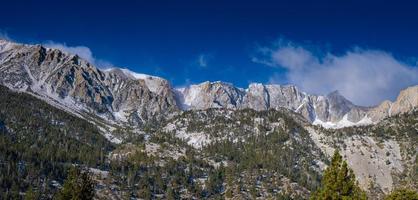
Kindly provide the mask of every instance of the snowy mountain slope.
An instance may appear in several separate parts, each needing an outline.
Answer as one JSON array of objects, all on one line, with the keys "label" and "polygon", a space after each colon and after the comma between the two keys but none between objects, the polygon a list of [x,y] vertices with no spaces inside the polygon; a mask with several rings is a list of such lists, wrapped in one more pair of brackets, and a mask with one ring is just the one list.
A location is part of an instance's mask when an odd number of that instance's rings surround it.
[{"label": "snowy mountain slope", "polygon": [[[286,86],[278,85],[265,85],[257,83],[250,84],[247,89],[238,88],[228,83],[218,82],[205,82],[197,85],[191,85],[185,88],[178,90],[183,100],[180,104],[186,105],[186,108],[191,109],[196,109],[201,110],[211,108],[225,108],[238,109],[249,108],[257,110],[261,110],[285,108],[305,114],[304,116],[309,120],[313,121],[316,115],[313,111],[313,103],[320,104],[324,98],[318,97],[313,95],[309,95],[303,92],[299,91],[297,87],[290,85]],[[323,120],[328,122],[328,119]],[[322,106],[318,106],[319,109]]]},{"label": "snowy mountain slope", "polygon": [[[297,151],[301,148],[308,148],[309,155],[301,156],[305,159],[310,159],[308,167],[320,171],[326,167],[326,162],[323,158],[331,158],[336,148],[340,151],[354,172],[361,187],[368,192],[371,197],[380,198],[394,189],[405,184],[409,187],[416,188],[418,184],[414,178],[414,170],[417,165],[415,161],[417,154],[416,146],[418,141],[417,128],[417,111],[386,119],[376,125],[355,127],[340,129],[325,129],[317,126],[313,126],[301,116],[283,108],[277,110],[257,111],[250,109],[210,109],[185,112],[168,121],[157,134],[170,134],[184,141],[189,145],[204,152],[226,146],[231,148],[230,151],[234,151],[242,144],[248,144],[254,141],[254,137],[258,138],[273,137],[268,140],[280,146],[282,151]],[[222,158],[222,152],[216,153],[220,160],[228,158],[228,153]],[[263,149],[269,152],[270,145],[265,145]],[[276,133],[278,138],[273,139]],[[275,159],[279,159],[279,153]],[[300,159],[298,163],[304,162]],[[300,165],[295,164],[296,168]]]},{"label": "snowy mountain slope", "polygon": [[14,90],[25,91],[41,97],[48,98],[52,101],[57,102],[76,113],[89,113],[114,123],[127,123],[130,125],[135,125],[142,124],[153,118],[159,119],[159,117],[177,109],[176,103],[170,85],[166,80],[156,77],[135,74],[124,69],[107,70],[103,71],[93,66],[89,63],[76,55],[72,55],[55,49],[46,48],[40,45],[24,45],[1,40],[0,47],[0,84],[4,85]]},{"label": "snowy mountain slope", "polygon": [[[327,128],[340,128],[349,126],[364,125],[370,124],[378,122],[386,117],[406,112],[417,106],[418,92],[416,87],[411,87],[402,91],[397,101],[393,102],[386,101],[380,105],[375,107],[364,107],[355,105],[345,98],[337,91],[331,93],[325,96],[311,95],[301,91],[296,86],[290,85],[276,85],[250,84],[247,89],[238,88],[228,83],[218,82],[206,82],[199,84],[175,90],[179,101],[178,105],[183,105],[182,108],[186,110],[202,110],[210,108],[216,108],[239,109],[250,108],[256,110],[262,110],[286,108],[302,115],[309,121],[314,124],[323,126]],[[391,109],[394,104],[396,109]]]},{"label": "snowy mountain slope", "polygon": [[414,188],[418,187],[416,170],[418,166],[417,157],[417,149],[418,137],[417,133],[418,127],[418,111],[415,109],[402,114],[387,118],[374,125],[370,126],[347,127],[340,129],[324,129],[316,127],[307,127],[312,139],[323,152],[330,157],[335,149],[339,149],[342,154],[350,166],[354,171],[361,187],[370,192],[375,194],[374,198],[379,199],[383,198],[383,194],[387,194],[395,188],[400,187],[409,187]]},{"label": "snowy mountain slope", "polygon": [[[77,56],[38,45],[26,45],[0,40],[0,84],[17,91],[28,93],[62,110],[71,112],[96,125],[105,137],[122,151],[111,152],[110,157],[122,157],[132,154],[131,149],[144,148],[145,155],[152,155],[157,165],[179,163],[192,158],[197,158],[201,164],[201,174],[191,182],[201,182],[203,188],[208,172],[224,164],[233,163],[241,166],[241,173],[236,176],[244,182],[244,187],[256,185],[263,198],[283,190],[285,186],[274,186],[268,190],[264,185],[272,185],[276,178],[302,188],[291,192],[303,191],[305,199],[318,184],[320,175],[333,151],[339,149],[355,173],[362,188],[366,190],[374,197],[378,196],[404,184],[417,189],[416,167],[417,125],[418,86],[408,88],[402,91],[395,102],[386,101],[375,107],[363,107],[355,105],[336,92],[323,96],[308,94],[291,85],[266,85],[257,83],[251,84],[245,89],[236,87],[231,84],[222,82],[207,82],[178,89],[172,87],[168,81],[158,77],[135,73],[126,69],[115,68],[106,70],[99,69]],[[257,176],[253,176],[253,168],[258,168]],[[138,173],[139,181],[144,174]],[[241,190],[244,196],[249,194]],[[120,172],[122,177],[128,175]],[[265,177],[273,177],[266,181]],[[355,126],[373,124],[369,126]]]},{"label": "snowy mountain slope", "polygon": [[103,70],[97,68],[78,56],[55,49],[46,48],[41,45],[29,45],[0,40],[0,84],[15,90],[28,92],[59,105],[75,113],[92,115],[111,123],[125,126],[142,127],[148,123],[155,123],[164,118],[168,118],[182,110],[203,110],[211,108],[241,109],[250,108],[256,110],[263,110],[285,108],[299,113],[312,123],[329,128],[337,128],[375,123],[387,117],[405,112],[417,106],[418,87],[411,87],[402,92],[395,102],[384,101],[380,106],[367,108],[355,105],[346,99],[336,91],[325,96],[308,94],[291,85],[267,85],[256,83],[251,84],[245,89],[236,87],[232,84],[221,82],[207,82],[178,89],[172,87],[168,81],[162,78],[133,72],[127,69],[114,68]]}]

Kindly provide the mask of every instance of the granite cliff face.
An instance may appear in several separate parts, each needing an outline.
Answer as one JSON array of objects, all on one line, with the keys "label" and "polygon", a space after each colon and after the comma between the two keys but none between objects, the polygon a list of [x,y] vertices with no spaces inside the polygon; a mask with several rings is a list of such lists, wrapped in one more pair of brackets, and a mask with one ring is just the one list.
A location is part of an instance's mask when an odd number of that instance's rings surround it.
[{"label": "granite cliff face", "polygon": [[129,124],[137,125],[141,125],[141,123],[160,118],[178,110],[174,96],[170,84],[166,80],[156,77],[144,75],[136,74],[124,69],[113,69],[105,71],[106,77],[105,85],[111,90],[113,100],[112,104],[113,115],[117,121],[129,122]]},{"label": "granite cliff face", "polygon": [[260,111],[271,109],[286,108],[300,114],[313,124],[321,125],[327,128],[339,128],[349,126],[367,124],[378,122],[386,117],[409,111],[418,105],[418,86],[411,87],[402,91],[395,102],[386,101],[375,107],[364,107],[355,105],[336,91],[325,96],[308,94],[291,85],[267,85],[256,83],[250,84],[247,89],[239,88],[225,82],[206,82],[181,88],[173,88],[167,80],[158,77],[135,73],[128,70],[118,68],[103,70],[97,68],[78,56],[69,54],[56,49],[45,48],[41,45],[26,45],[0,40],[0,84],[15,90],[28,92],[61,105],[71,111],[79,113],[91,113],[114,123],[121,123],[133,126],[139,126],[153,120],[158,120],[182,110],[204,110],[210,108],[243,109],[248,108]]},{"label": "granite cliff face", "polygon": [[290,85],[267,85],[256,83],[250,84],[247,89],[238,88],[228,83],[218,82],[205,82],[197,85],[191,85],[185,88],[176,89],[177,98],[181,107],[186,110],[204,110],[210,108],[242,109],[247,108],[253,109],[258,111],[271,109],[286,108],[300,114],[313,124],[321,125],[327,128],[340,128],[350,126],[376,123],[387,117],[407,112],[418,106],[418,86],[410,87],[401,91],[395,102],[385,101],[374,107],[365,107],[356,105],[348,100],[337,91],[332,92],[325,96],[308,94],[299,90],[296,86]]},{"label": "granite cliff face", "polygon": [[144,75],[134,74],[127,70],[115,69],[102,71],[76,55],[72,55],[55,49],[46,48],[40,45],[23,45],[0,40],[0,84],[4,85],[14,90],[25,91],[62,105],[72,111],[80,113],[92,113],[108,120],[119,122],[127,122],[133,125],[139,125],[153,118],[158,118],[178,109],[169,83],[164,79]]},{"label": "granite cliff face", "polygon": [[179,99],[183,100],[180,104],[186,109],[193,109],[202,110],[210,108],[218,108],[239,109],[250,108],[258,111],[271,109],[286,108],[301,114],[310,122],[323,123],[335,123],[340,121],[345,117],[350,121],[354,123],[359,122],[366,117],[369,108],[354,105],[336,91],[324,96],[311,95],[301,91],[296,86],[290,85],[265,85],[257,83],[251,84],[247,89],[237,88],[228,83],[216,82],[212,83],[206,82],[201,84],[189,86],[178,90]]}]

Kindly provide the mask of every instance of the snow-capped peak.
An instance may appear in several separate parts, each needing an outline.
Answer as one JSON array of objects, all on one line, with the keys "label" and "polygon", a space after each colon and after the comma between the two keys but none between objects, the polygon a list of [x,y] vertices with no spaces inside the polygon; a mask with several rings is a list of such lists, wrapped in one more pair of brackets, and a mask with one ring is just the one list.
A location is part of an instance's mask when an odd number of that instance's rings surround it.
[{"label": "snow-capped peak", "polygon": [[168,86],[168,82],[164,79],[156,76],[146,75],[148,74],[137,73],[125,68],[110,68],[102,70],[107,73],[117,73],[126,77],[133,80],[141,80],[145,81],[145,83],[150,91],[158,94],[162,88]]},{"label": "snow-capped peak", "polygon": [[155,78],[159,79],[161,78],[145,74],[137,73],[125,68],[121,69],[121,70],[125,75],[130,76],[136,79],[144,79]]},{"label": "snow-capped peak", "polygon": [[7,40],[3,39],[0,38],[0,52],[2,52],[12,48],[15,46],[15,43],[12,42]]}]

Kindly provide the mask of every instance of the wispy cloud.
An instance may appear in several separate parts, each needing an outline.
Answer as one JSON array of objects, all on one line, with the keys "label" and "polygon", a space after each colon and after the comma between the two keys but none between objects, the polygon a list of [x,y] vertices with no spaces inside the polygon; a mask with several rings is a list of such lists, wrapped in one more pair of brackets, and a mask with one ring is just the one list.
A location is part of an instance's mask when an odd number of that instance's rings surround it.
[{"label": "wispy cloud", "polygon": [[103,68],[108,68],[113,66],[110,62],[100,59],[96,58],[88,47],[84,46],[69,46],[64,43],[59,43],[52,41],[48,41],[43,43],[43,45],[49,48],[59,49],[60,50],[71,54],[75,54],[86,60],[92,64],[98,67]]},{"label": "wispy cloud", "polygon": [[0,29],[0,39],[4,39],[7,40],[12,41],[12,40],[8,34],[7,31]]},{"label": "wispy cloud", "polygon": [[[68,53],[77,55],[86,60],[92,64],[97,67],[104,68],[109,68],[114,66],[109,62],[105,60],[96,58],[93,54],[90,48],[89,48],[85,46],[69,46],[65,44],[67,43],[62,43],[51,41],[47,41],[42,43],[45,47],[57,49]],[[4,40],[14,41],[5,30],[0,29],[0,39],[6,39]]]},{"label": "wispy cloud", "polygon": [[200,54],[197,59],[196,62],[199,67],[203,68],[207,68],[209,63],[212,58],[212,55],[208,54]]},{"label": "wispy cloud", "polygon": [[[408,86],[418,84],[418,70],[416,66],[410,65],[397,59],[391,54],[387,52],[379,50],[356,48],[347,51],[341,55],[336,55],[330,52],[319,54],[303,46],[281,41],[280,43],[270,47],[261,49],[259,55],[252,58],[253,62],[261,63],[270,66],[275,67],[284,68],[287,81],[300,87],[304,90],[311,93],[324,94],[338,89],[343,95],[355,103],[362,105],[375,105],[386,99],[394,99],[398,94],[400,90]],[[274,83],[278,82],[277,75],[273,75],[269,80]]]}]

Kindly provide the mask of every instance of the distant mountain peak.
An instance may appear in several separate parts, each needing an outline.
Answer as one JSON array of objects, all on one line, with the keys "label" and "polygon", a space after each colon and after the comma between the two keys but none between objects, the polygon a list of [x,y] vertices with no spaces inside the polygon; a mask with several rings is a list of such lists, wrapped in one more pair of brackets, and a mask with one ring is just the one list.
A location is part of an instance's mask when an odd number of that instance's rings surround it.
[{"label": "distant mountain peak", "polygon": [[201,110],[212,108],[239,109],[249,108],[256,110],[278,109],[285,108],[300,114],[311,122],[317,121],[335,123],[342,120],[346,120],[355,124],[367,116],[375,122],[393,114],[404,112],[418,105],[417,98],[418,90],[411,87],[402,92],[397,101],[402,103],[385,104],[380,107],[367,108],[355,105],[344,97],[339,91],[334,91],[325,96],[314,95],[301,91],[294,85],[283,85],[252,83],[245,89],[239,88],[230,83],[219,81],[212,82],[208,81],[198,84],[189,85],[183,88],[173,88],[167,80],[160,77],[137,73],[125,68],[113,68],[102,70],[97,68],[79,56],[63,52],[57,49],[45,48],[41,45],[24,45],[0,39],[0,84],[16,90],[29,92],[44,98],[46,97],[62,104],[77,113],[86,111],[95,113],[108,120],[139,125],[152,118],[165,116],[175,111],[192,109]]},{"label": "distant mountain peak", "polygon": [[327,94],[327,96],[342,96],[339,90],[335,90]]}]

